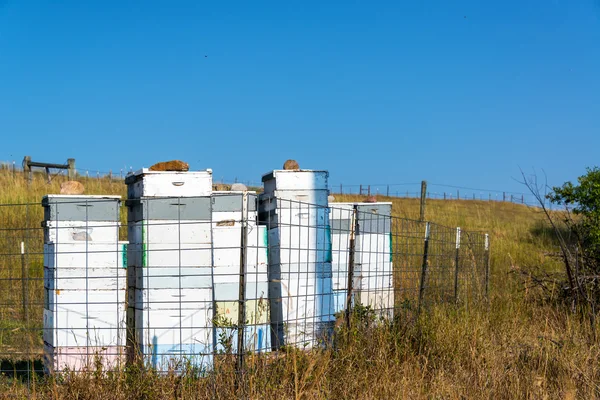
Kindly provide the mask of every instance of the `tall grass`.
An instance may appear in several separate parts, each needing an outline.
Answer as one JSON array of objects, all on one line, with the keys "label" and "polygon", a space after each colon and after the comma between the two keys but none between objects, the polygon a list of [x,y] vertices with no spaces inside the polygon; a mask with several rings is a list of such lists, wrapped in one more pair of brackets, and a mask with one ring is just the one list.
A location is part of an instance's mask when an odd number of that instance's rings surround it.
[{"label": "tall grass", "polygon": [[[343,328],[336,337],[336,348],[306,352],[293,350],[285,353],[249,357],[245,373],[240,378],[232,363],[222,362],[209,377],[198,378],[192,374],[164,376],[134,368],[113,373],[95,372],[51,378],[40,377],[28,385],[20,379],[0,377],[0,397],[111,399],[232,398],[237,397],[281,399],[341,398],[362,399],[389,398],[432,399],[590,399],[600,397],[600,350],[589,324],[553,298],[549,298],[515,272],[534,267],[550,272],[561,272],[560,263],[551,255],[556,249],[551,235],[546,233],[543,217],[537,209],[501,202],[429,200],[425,218],[447,226],[489,232],[491,239],[491,290],[489,303],[467,308],[448,305],[431,306],[414,324],[399,320],[393,325],[365,323],[362,319],[355,319],[350,330]],[[30,186],[6,173],[0,174],[0,203],[37,202],[48,192],[58,193],[58,184],[47,185],[40,176]],[[416,219],[419,215],[419,201],[414,199],[379,198],[393,202],[393,215]],[[102,181],[86,183],[87,194],[125,194],[123,183]],[[23,226],[24,212],[0,212],[1,226]],[[362,197],[339,195],[335,201],[356,201]]]}]

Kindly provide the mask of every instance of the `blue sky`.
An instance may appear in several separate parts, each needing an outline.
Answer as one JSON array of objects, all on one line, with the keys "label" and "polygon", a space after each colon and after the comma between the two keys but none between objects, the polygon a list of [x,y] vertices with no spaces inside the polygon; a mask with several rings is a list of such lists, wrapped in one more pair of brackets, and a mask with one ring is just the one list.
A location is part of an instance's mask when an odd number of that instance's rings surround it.
[{"label": "blue sky", "polygon": [[125,1],[58,1],[0,0],[0,160],[20,162],[26,153],[38,161],[59,162],[75,156],[79,168],[103,171],[136,168],[172,158],[187,160],[193,169],[212,168],[217,178],[259,181],[263,172],[280,167],[287,157],[297,159],[303,168],[329,169],[331,184],[410,183],[423,179],[439,184],[521,192],[525,189],[513,179],[519,177],[519,168],[545,170],[552,185],[575,178],[597,163],[600,147],[600,0],[416,1]]}]

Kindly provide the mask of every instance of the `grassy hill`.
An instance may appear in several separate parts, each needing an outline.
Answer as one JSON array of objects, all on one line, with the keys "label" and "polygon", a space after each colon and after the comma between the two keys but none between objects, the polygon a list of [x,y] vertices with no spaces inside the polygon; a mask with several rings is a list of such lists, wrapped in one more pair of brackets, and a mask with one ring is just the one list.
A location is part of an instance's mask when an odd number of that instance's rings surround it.
[{"label": "grassy hill", "polygon": [[[428,200],[426,219],[448,226],[489,232],[491,239],[491,295],[490,304],[467,308],[444,305],[432,307],[417,323],[390,327],[355,326],[352,331],[340,334],[337,350],[305,352],[291,351],[286,356],[250,358],[247,373],[242,379],[248,398],[379,398],[492,399],[515,398],[555,399],[596,398],[600,396],[600,349],[588,323],[536,287],[522,272],[532,270],[560,273],[560,264],[553,254],[557,249],[538,209],[502,202]],[[214,376],[204,379],[191,379],[132,371],[111,375],[93,374],[69,377],[62,385],[50,380],[28,387],[40,398],[132,399],[139,398],[234,398],[237,377],[231,366],[223,365]],[[0,173],[0,229],[22,226],[45,193],[58,193],[59,183],[46,184],[40,175],[29,187],[19,175],[15,180],[7,171]],[[392,201],[394,216],[417,219],[419,214],[419,200],[379,197],[379,201]],[[85,183],[87,194],[125,194],[124,184],[106,179],[91,179]],[[0,378],[0,393],[25,396],[26,386],[8,378]],[[341,195],[335,201],[355,201],[364,197]],[[3,204],[34,203],[30,206],[8,207]],[[0,296],[6,296],[10,289],[4,286],[0,288]],[[559,288],[549,288],[557,293]]]}]

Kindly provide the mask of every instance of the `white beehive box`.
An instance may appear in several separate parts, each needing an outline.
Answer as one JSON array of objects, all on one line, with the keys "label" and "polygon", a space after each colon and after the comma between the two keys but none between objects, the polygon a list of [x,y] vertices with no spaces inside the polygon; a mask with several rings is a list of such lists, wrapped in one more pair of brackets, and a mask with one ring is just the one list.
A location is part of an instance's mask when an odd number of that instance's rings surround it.
[{"label": "white beehive box", "polygon": [[120,221],[120,196],[68,195],[48,195],[43,197],[42,202],[45,217],[43,222],[44,232],[44,241],[58,243],[105,242],[110,243],[118,241]]},{"label": "white beehive box", "polygon": [[327,182],[329,174],[325,171],[299,171],[277,170],[263,176],[264,192],[259,201],[259,222],[268,226],[269,260],[269,283],[270,315],[273,346],[294,345],[302,347],[311,347],[328,336],[334,319],[331,265],[331,248],[329,226],[328,195]]},{"label": "white beehive box", "polygon": [[45,342],[44,347],[44,356],[43,360],[44,370],[47,373],[61,372],[68,369],[70,371],[95,370],[96,366],[96,360],[101,359],[103,366],[106,370],[117,369],[123,367],[125,363],[125,346],[89,346],[67,347],[55,347]]},{"label": "white beehive box", "polygon": [[135,338],[137,345],[136,349],[144,356],[146,364],[162,372],[169,368],[170,363],[182,361],[191,358],[201,362],[208,361],[202,357],[197,357],[211,352],[213,344],[212,305],[212,289],[206,289],[200,290],[194,289],[194,302],[173,302],[174,307],[170,307],[168,302],[164,305],[160,303],[152,303],[145,305],[143,309],[135,309],[131,318],[135,318]]},{"label": "white beehive box", "polygon": [[359,228],[355,238],[355,264],[353,286],[353,303],[359,300],[362,305],[366,305],[387,315],[394,308],[393,287],[391,213],[392,203],[332,203],[331,221],[332,247],[333,258],[332,269],[334,280],[333,286],[336,312],[342,311],[346,305],[348,282],[350,234],[354,229],[353,218],[353,209],[356,205]]},{"label": "white beehive box", "polygon": [[127,264],[127,254],[128,242],[122,241],[118,242],[114,240],[114,243],[75,243],[71,242],[63,243],[55,243],[51,242],[44,245],[44,265],[48,268],[81,268],[82,270],[94,268],[102,268],[113,269],[115,274],[125,275],[124,270]]},{"label": "white beehive box", "polygon": [[[45,265],[44,272],[45,312],[49,317],[44,319],[44,340],[55,348],[63,346],[94,345],[103,346],[124,345],[125,333],[125,307],[126,271],[123,267],[126,255],[126,241],[113,244],[99,243],[80,244],[76,243],[49,243],[44,246]],[[115,332],[105,335],[106,330]]]},{"label": "white beehive box", "polygon": [[44,282],[45,300],[43,337],[45,353],[44,362],[46,371],[60,370],[66,367],[76,371],[87,366],[100,354],[104,368],[110,368],[123,361],[126,332],[125,318],[127,247],[127,242],[118,242],[120,212],[120,196],[47,195],[42,200],[45,219],[43,223],[45,240],[44,251]]},{"label": "white beehive box", "polygon": [[212,348],[212,306],[213,298],[211,230],[211,210],[212,174],[210,170],[197,172],[156,172],[143,169],[127,177],[128,193],[128,237],[130,241],[128,256],[128,307],[127,326],[136,346],[129,350],[142,355],[146,364],[165,372],[171,363],[191,358],[207,361],[204,357],[196,357]]},{"label": "white beehive box", "polygon": [[132,199],[146,197],[185,197],[210,196],[212,189],[212,170],[179,172],[171,171],[152,171],[145,168],[128,175],[125,180],[128,187],[128,198]]},{"label": "white beehive box", "polygon": [[248,325],[244,332],[244,348],[249,351],[270,351],[270,327],[268,321],[268,282],[267,231],[266,226],[257,226],[257,197],[255,192],[214,192],[212,198],[212,231],[213,245],[215,318],[217,322],[215,329],[216,351],[226,351],[225,344],[230,342],[233,352],[237,352],[238,333],[237,328],[231,328],[237,324],[239,315],[240,269],[242,245],[241,240],[245,208],[247,212],[247,218],[245,294],[245,314]]},{"label": "white beehive box", "polygon": [[99,304],[91,304],[87,306],[83,303],[77,306],[64,307],[59,305],[54,308],[56,312],[44,309],[43,313],[45,326],[52,327],[43,329],[43,341],[56,348],[65,347],[90,346],[124,346],[126,337],[126,319],[125,306],[117,310],[115,305]]}]

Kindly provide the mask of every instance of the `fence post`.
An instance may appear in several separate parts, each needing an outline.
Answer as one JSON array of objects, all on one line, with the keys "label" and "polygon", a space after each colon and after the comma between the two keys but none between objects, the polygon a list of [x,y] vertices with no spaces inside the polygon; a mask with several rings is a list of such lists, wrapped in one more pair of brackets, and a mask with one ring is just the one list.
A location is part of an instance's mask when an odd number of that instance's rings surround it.
[{"label": "fence post", "polygon": [[389,183],[387,186],[386,197],[389,197]]},{"label": "fence post", "polygon": [[489,288],[490,268],[490,250],[489,235],[485,233],[485,296],[486,300],[489,300]]},{"label": "fence post", "polygon": [[343,194],[343,187],[341,183],[340,186],[340,194]]},{"label": "fence post", "polygon": [[461,235],[461,228],[457,226],[456,231],[456,242],[455,265],[454,287],[454,291],[455,303],[458,303],[458,287],[459,263],[460,247]]},{"label": "fence post", "polygon": [[424,221],[425,217],[426,198],[427,190],[427,183],[424,179],[421,183],[421,189],[420,210],[420,221]]},{"label": "fence post", "polygon": [[507,193],[503,192],[503,202],[507,201],[506,200],[506,194]]},{"label": "fence post", "polygon": [[446,192],[444,192],[443,197],[444,200],[446,200]]},{"label": "fence post", "polygon": [[524,196],[522,193],[522,198],[521,201],[522,199],[522,204],[524,204]]},{"label": "fence post", "polygon": [[426,285],[426,280],[428,264],[428,253],[430,233],[430,223],[426,222],[424,245],[422,265],[419,294],[418,305],[418,314],[420,314]]},{"label": "fence post", "polygon": [[513,203],[513,196],[511,193],[510,198],[510,202]]},{"label": "fence post", "polygon": [[358,213],[358,205],[355,204],[353,207],[350,230],[349,249],[347,291],[347,295],[345,307],[345,315],[347,327],[349,330],[351,326],[351,314],[353,290],[355,261],[355,243],[359,228]]},{"label": "fence post", "polygon": [[51,183],[50,172],[49,167],[45,167],[46,176],[47,180],[48,185],[49,184]]},{"label": "fence post", "polygon": [[13,162],[13,166],[12,164],[13,170],[13,179],[17,178],[16,177],[16,165],[14,159]]},{"label": "fence post", "polygon": [[371,194],[371,189],[369,184],[368,186],[368,195],[370,198]]},{"label": "fence post", "polygon": [[359,195],[362,195],[363,193],[362,184],[360,184],[359,187]]},{"label": "fence post", "polygon": [[23,313],[23,320],[26,324],[28,321],[28,306],[27,302],[28,294],[27,296],[28,290],[27,286],[28,282],[27,269],[25,264],[25,250],[24,241],[22,241],[20,251],[21,249],[21,273],[22,291]]},{"label": "fence post", "polygon": [[67,161],[68,168],[67,173],[69,181],[70,180],[74,180],[75,178],[75,170],[76,172],[75,165],[75,159],[73,158],[69,158]]},{"label": "fence post", "polygon": [[458,188],[457,191],[457,200],[460,200],[460,196]]},{"label": "fence post", "polygon": [[248,199],[247,192],[244,192],[242,202],[241,237],[239,285],[238,324],[237,351],[238,355],[237,360],[237,370],[241,384],[241,376],[243,372],[244,364],[244,350],[245,316],[245,304],[246,272],[247,250],[248,220]]}]

